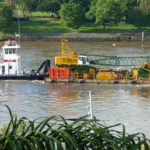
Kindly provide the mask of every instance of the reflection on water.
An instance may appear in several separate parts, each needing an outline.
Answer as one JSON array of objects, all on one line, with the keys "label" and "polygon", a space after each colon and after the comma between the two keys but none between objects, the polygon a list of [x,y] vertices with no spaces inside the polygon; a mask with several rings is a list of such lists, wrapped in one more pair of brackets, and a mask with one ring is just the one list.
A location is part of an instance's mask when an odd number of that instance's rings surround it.
[{"label": "reflection on water", "polygon": [[[150,138],[150,122],[149,118],[150,112],[150,85],[115,85],[89,84],[46,84],[42,82],[18,81],[0,81],[0,125],[8,122],[9,118],[8,110],[5,108],[4,104],[9,105],[13,112],[17,113],[18,117],[25,116],[31,119],[39,117],[44,117],[52,115],[61,115],[67,118],[82,116],[88,113],[87,107],[88,103],[88,90],[92,91],[92,103],[93,113],[97,118],[101,120],[108,125],[115,124],[119,122],[125,124],[129,133],[142,132],[146,133]],[[129,42],[131,43],[123,42],[117,43],[117,47],[112,47],[112,42],[100,43],[92,43],[72,42],[68,44],[73,50],[82,52],[86,53],[90,53],[102,55],[128,55],[132,56],[139,55],[150,55],[150,44],[146,42],[142,50],[140,44],[135,42]],[[61,51],[61,47],[60,42],[21,42],[22,48],[20,54],[22,58],[22,68],[29,71],[32,69],[37,69],[42,62],[46,59],[51,59],[51,65],[54,65],[54,56],[60,55]]]},{"label": "reflection on water", "polygon": [[136,89],[136,95],[139,96],[137,95],[144,97],[146,101],[147,99],[149,102],[150,98],[150,88],[144,87],[140,89],[141,90]]}]

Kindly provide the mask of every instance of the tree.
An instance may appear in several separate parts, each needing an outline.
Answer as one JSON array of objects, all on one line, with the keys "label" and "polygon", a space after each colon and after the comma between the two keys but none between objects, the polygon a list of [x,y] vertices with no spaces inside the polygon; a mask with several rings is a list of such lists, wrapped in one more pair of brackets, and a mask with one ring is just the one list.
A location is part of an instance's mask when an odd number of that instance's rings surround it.
[{"label": "tree", "polygon": [[84,19],[86,19],[85,15],[87,11],[88,12],[90,8],[91,0],[63,0],[64,3],[74,3],[79,4],[81,9],[80,10],[84,15]]},{"label": "tree", "polygon": [[96,18],[96,5],[98,0],[91,0],[91,4],[88,12],[86,12],[86,18],[88,18],[90,20],[95,20]]},{"label": "tree", "polygon": [[82,24],[84,20],[84,13],[81,11],[82,7],[81,9],[80,4],[74,3],[66,3],[61,5],[60,15],[61,21],[69,27],[71,27],[73,29],[78,29]]},{"label": "tree", "polygon": [[107,24],[117,24],[121,19],[123,15],[122,16],[122,11],[120,3],[118,1],[110,0],[98,0],[96,6],[96,23],[99,23],[103,25],[103,30],[105,30],[106,23]]},{"label": "tree", "polygon": [[150,10],[150,0],[141,0],[140,2],[140,6],[142,9],[143,10]]},{"label": "tree", "polygon": [[150,26],[150,11],[144,11],[140,8],[134,8],[134,9],[130,11],[129,16],[129,23],[133,24],[138,27],[143,27]]},{"label": "tree", "polygon": [[136,0],[126,0],[122,1],[120,0],[122,12],[124,16],[124,19],[127,23],[128,21],[128,15],[130,11],[134,9],[134,8],[139,6],[139,2]]},{"label": "tree", "polygon": [[86,12],[89,10],[90,6],[91,1],[90,3],[90,1],[92,0],[63,0],[63,3],[76,3],[81,4],[79,5],[83,8],[82,9],[81,11]]},{"label": "tree", "polygon": [[26,1],[20,0],[15,0],[19,2],[18,4],[22,7],[26,9],[23,10],[28,10],[30,12],[38,10],[37,9],[38,4],[39,6],[40,1],[36,0],[32,0],[28,1],[30,0]]},{"label": "tree", "polygon": [[17,6],[17,5],[21,7],[22,9],[23,17],[25,17],[25,15],[26,17],[25,12],[29,10],[28,7],[30,4],[30,0],[14,0],[15,6]]},{"label": "tree", "polygon": [[39,6],[38,4],[37,9],[43,12],[48,12],[50,10],[51,6],[51,1],[49,0],[42,0],[40,4],[39,2]]},{"label": "tree", "polygon": [[12,18],[12,11],[11,7],[7,4],[2,2],[0,2],[0,29],[5,28],[3,27],[7,27],[11,24]]},{"label": "tree", "polygon": [[37,10],[49,12],[49,11],[54,13],[58,15],[59,13],[60,8],[62,3],[62,0],[42,0],[41,3],[38,4],[37,9]]}]

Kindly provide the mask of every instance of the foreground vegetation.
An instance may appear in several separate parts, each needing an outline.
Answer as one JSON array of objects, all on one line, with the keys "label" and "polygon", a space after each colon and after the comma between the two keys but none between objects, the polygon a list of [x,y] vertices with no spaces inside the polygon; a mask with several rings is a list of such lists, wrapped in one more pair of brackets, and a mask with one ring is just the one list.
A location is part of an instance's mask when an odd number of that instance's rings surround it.
[{"label": "foreground vegetation", "polygon": [[149,146],[149,139],[146,138],[144,134],[137,133],[135,134],[127,134],[124,125],[122,127],[122,131],[113,130],[114,128],[119,126],[122,124],[118,124],[111,126],[106,126],[100,123],[100,121],[95,118],[92,120],[90,120],[86,117],[82,117],[75,119],[66,119],[60,116],[53,116],[42,119],[37,119],[32,121],[25,117],[18,119],[16,115],[13,115],[11,111],[7,105],[10,115],[11,119],[8,125],[4,126],[1,131],[0,136],[0,149],[3,150],[57,150],[85,150],[89,149],[96,150],[139,150],[143,149],[147,150],[149,149],[148,144]]}]

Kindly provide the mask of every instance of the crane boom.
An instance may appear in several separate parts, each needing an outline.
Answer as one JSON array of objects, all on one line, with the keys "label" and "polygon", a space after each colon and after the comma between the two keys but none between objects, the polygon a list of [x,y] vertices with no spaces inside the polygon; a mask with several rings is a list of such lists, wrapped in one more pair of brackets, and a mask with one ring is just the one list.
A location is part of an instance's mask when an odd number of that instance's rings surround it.
[{"label": "crane boom", "polygon": [[74,52],[72,52],[68,45],[65,43],[69,41],[65,39],[64,39],[61,40],[62,44],[62,48],[61,46],[62,52],[62,56],[66,56],[65,47],[66,47],[71,57],[77,57],[77,54]]}]

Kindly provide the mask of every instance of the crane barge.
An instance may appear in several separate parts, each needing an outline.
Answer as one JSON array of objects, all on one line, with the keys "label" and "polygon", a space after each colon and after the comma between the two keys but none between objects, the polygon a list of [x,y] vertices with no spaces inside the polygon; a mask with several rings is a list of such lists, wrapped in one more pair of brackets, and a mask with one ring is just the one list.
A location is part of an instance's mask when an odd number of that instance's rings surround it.
[{"label": "crane barge", "polygon": [[[55,67],[53,67],[49,68],[49,76],[50,77],[46,78],[46,82],[77,82],[84,83],[82,82],[95,83],[125,83],[123,84],[130,83],[150,83],[150,57],[148,56],[129,57],[109,56],[104,56],[89,54],[79,54],[75,52],[72,52],[68,45],[67,44],[68,41],[66,39],[62,39],[61,56],[56,56],[55,59]],[[116,68],[114,67],[128,67],[128,69],[124,69]],[[114,68],[109,68],[112,67]]]}]

